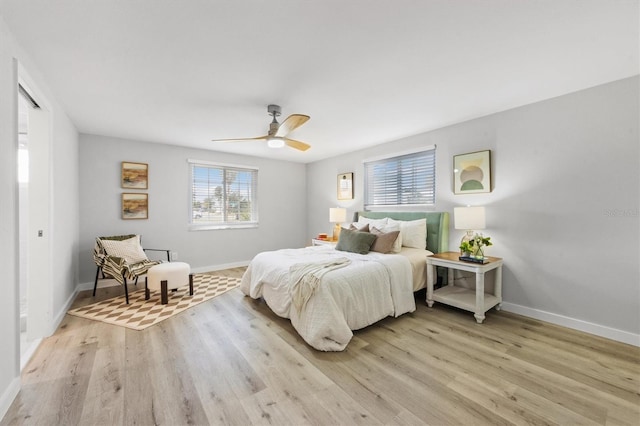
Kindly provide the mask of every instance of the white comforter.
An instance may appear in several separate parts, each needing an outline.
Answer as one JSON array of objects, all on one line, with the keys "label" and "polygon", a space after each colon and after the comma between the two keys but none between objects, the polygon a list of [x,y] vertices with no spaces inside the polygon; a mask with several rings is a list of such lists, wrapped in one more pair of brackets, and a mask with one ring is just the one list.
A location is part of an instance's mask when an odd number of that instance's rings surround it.
[{"label": "white comforter", "polygon": [[[243,277],[240,288],[247,295],[255,299],[262,297],[273,311],[281,317],[290,318],[294,327],[307,343],[318,350],[329,351],[342,351],[353,336],[352,330],[358,330],[391,315],[395,316],[414,311],[416,307],[413,295],[412,269],[409,261],[404,256],[371,252],[366,255],[337,251],[331,246],[315,246],[301,249],[287,249],[260,253],[253,259]],[[290,279],[290,268],[296,269],[303,263],[321,263],[346,257],[351,261],[346,266],[330,271],[323,275],[318,285],[300,313],[292,304],[292,283]]]}]

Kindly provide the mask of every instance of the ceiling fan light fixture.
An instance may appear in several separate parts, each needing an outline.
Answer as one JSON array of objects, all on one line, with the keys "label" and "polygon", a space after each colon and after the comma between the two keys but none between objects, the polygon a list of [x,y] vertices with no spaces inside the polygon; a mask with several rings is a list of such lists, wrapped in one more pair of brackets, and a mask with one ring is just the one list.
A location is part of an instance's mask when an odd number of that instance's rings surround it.
[{"label": "ceiling fan light fixture", "polygon": [[268,138],[267,143],[269,148],[281,148],[285,146],[285,142],[283,138],[275,137],[272,137]]},{"label": "ceiling fan light fixture", "polygon": [[288,134],[302,125],[311,118],[307,115],[299,114],[290,114],[281,124],[277,121],[276,117],[280,115],[281,111],[279,106],[271,103],[268,107],[268,114],[274,118],[269,126],[269,130],[267,134],[263,136],[251,138],[219,139],[214,139],[213,142],[267,142],[268,148],[282,148],[286,146],[301,151],[305,151],[309,149],[310,145],[300,141],[289,139]]}]

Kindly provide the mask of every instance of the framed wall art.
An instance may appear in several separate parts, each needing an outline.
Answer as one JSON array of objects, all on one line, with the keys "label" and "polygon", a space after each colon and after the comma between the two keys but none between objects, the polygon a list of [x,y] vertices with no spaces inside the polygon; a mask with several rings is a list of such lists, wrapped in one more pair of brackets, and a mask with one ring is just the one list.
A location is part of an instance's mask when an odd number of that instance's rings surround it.
[{"label": "framed wall art", "polygon": [[453,156],[454,184],[454,194],[460,194],[485,193],[491,192],[491,159],[490,150],[486,150]]},{"label": "framed wall art", "polygon": [[337,196],[338,200],[350,200],[354,198],[353,189],[353,173],[344,173],[338,175],[337,180]]},{"label": "framed wall art", "polygon": [[121,168],[121,187],[128,189],[148,189],[148,164],[144,163],[124,162],[123,160]]},{"label": "framed wall art", "polygon": [[122,219],[148,219],[148,194],[144,193],[122,193]]}]

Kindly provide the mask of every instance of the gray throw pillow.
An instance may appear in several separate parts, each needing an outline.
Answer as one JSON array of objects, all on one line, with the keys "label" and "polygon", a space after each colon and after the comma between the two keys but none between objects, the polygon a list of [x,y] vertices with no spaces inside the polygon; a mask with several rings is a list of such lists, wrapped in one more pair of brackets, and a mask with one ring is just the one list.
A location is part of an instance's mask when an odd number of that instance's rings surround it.
[{"label": "gray throw pillow", "polygon": [[370,250],[371,246],[377,237],[375,235],[367,232],[355,231],[347,229],[342,229],[336,246],[336,250],[351,252],[362,254],[367,254]]}]

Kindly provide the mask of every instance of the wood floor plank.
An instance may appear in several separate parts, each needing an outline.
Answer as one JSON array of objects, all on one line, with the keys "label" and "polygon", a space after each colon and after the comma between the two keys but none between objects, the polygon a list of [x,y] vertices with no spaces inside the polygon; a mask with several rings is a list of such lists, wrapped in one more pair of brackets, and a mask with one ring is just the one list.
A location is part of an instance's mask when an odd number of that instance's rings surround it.
[{"label": "wood floor plank", "polygon": [[[308,346],[288,321],[275,315],[263,300],[252,300],[236,288],[141,332],[67,315],[54,335],[44,340],[22,373],[22,388],[0,425],[153,425],[157,424],[308,425],[532,424],[537,425],[611,424],[640,425],[640,348],[634,347],[506,312],[489,311],[483,324],[477,324],[470,313],[438,304],[429,309],[420,295],[415,312],[396,318],[388,318],[357,332],[344,352],[319,352]],[[79,294],[73,307],[122,294],[121,287],[100,288],[95,299],[90,291]],[[240,278],[244,267],[214,273]]]},{"label": "wood floor plank", "polygon": [[154,409],[152,396],[150,391],[151,383],[151,378],[146,359],[149,355],[150,341],[150,337],[149,333],[126,329],[125,332],[125,357],[124,386],[123,385],[124,399],[123,416],[125,425],[150,425],[157,424]]},{"label": "wood floor plank", "polygon": [[149,370],[150,385],[146,392],[151,395],[152,399],[154,418],[157,424],[207,424],[208,420],[201,401],[193,384],[193,380],[187,366],[189,356],[187,352],[188,348],[176,345],[176,334],[180,332],[175,326],[180,323],[174,321],[170,322],[166,321],[146,330],[150,336],[150,346],[147,351],[146,365]]},{"label": "wood floor plank", "polygon": [[76,334],[68,334],[62,333],[51,340],[51,349],[39,348],[32,361],[25,370],[22,389],[14,403],[16,411],[5,416],[16,424],[77,424],[82,414],[85,395],[88,389],[98,345],[92,330],[96,327],[93,323],[71,321],[72,327]]},{"label": "wood floor plank", "polygon": [[[474,365],[483,374],[490,374],[507,379],[512,383],[530,390],[534,393],[547,399],[550,404],[560,404],[597,422],[604,422],[606,415],[598,396],[594,395],[593,390],[571,379],[520,360],[512,356],[504,354],[491,353],[489,349],[478,345],[471,341],[459,338],[452,333],[447,334],[443,331],[434,341],[434,345],[430,348],[430,352],[435,355],[444,356],[448,354],[449,360],[457,369],[471,373],[465,366]],[[421,335],[420,331],[414,331],[417,335]]]},{"label": "wood floor plank", "polygon": [[229,344],[221,339],[211,339],[209,333],[199,329],[191,316],[180,315],[181,329],[199,330],[195,332],[187,333],[182,332],[178,334],[176,343],[182,347],[189,347],[187,365],[194,386],[202,402],[202,406],[210,423],[215,424],[249,424],[249,419],[232,387],[228,382],[224,373],[230,370],[225,358],[218,355],[215,350],[219,345]]},{"label": "wood floor plank", "polygon": [[122,424],[124,419],[124,396],[125,352],[125,329],[120,327],[104,327],[97,344],[98,345],[83,406],[82,414],[79,422],[86,424],[92,423],[108,425]]}]

